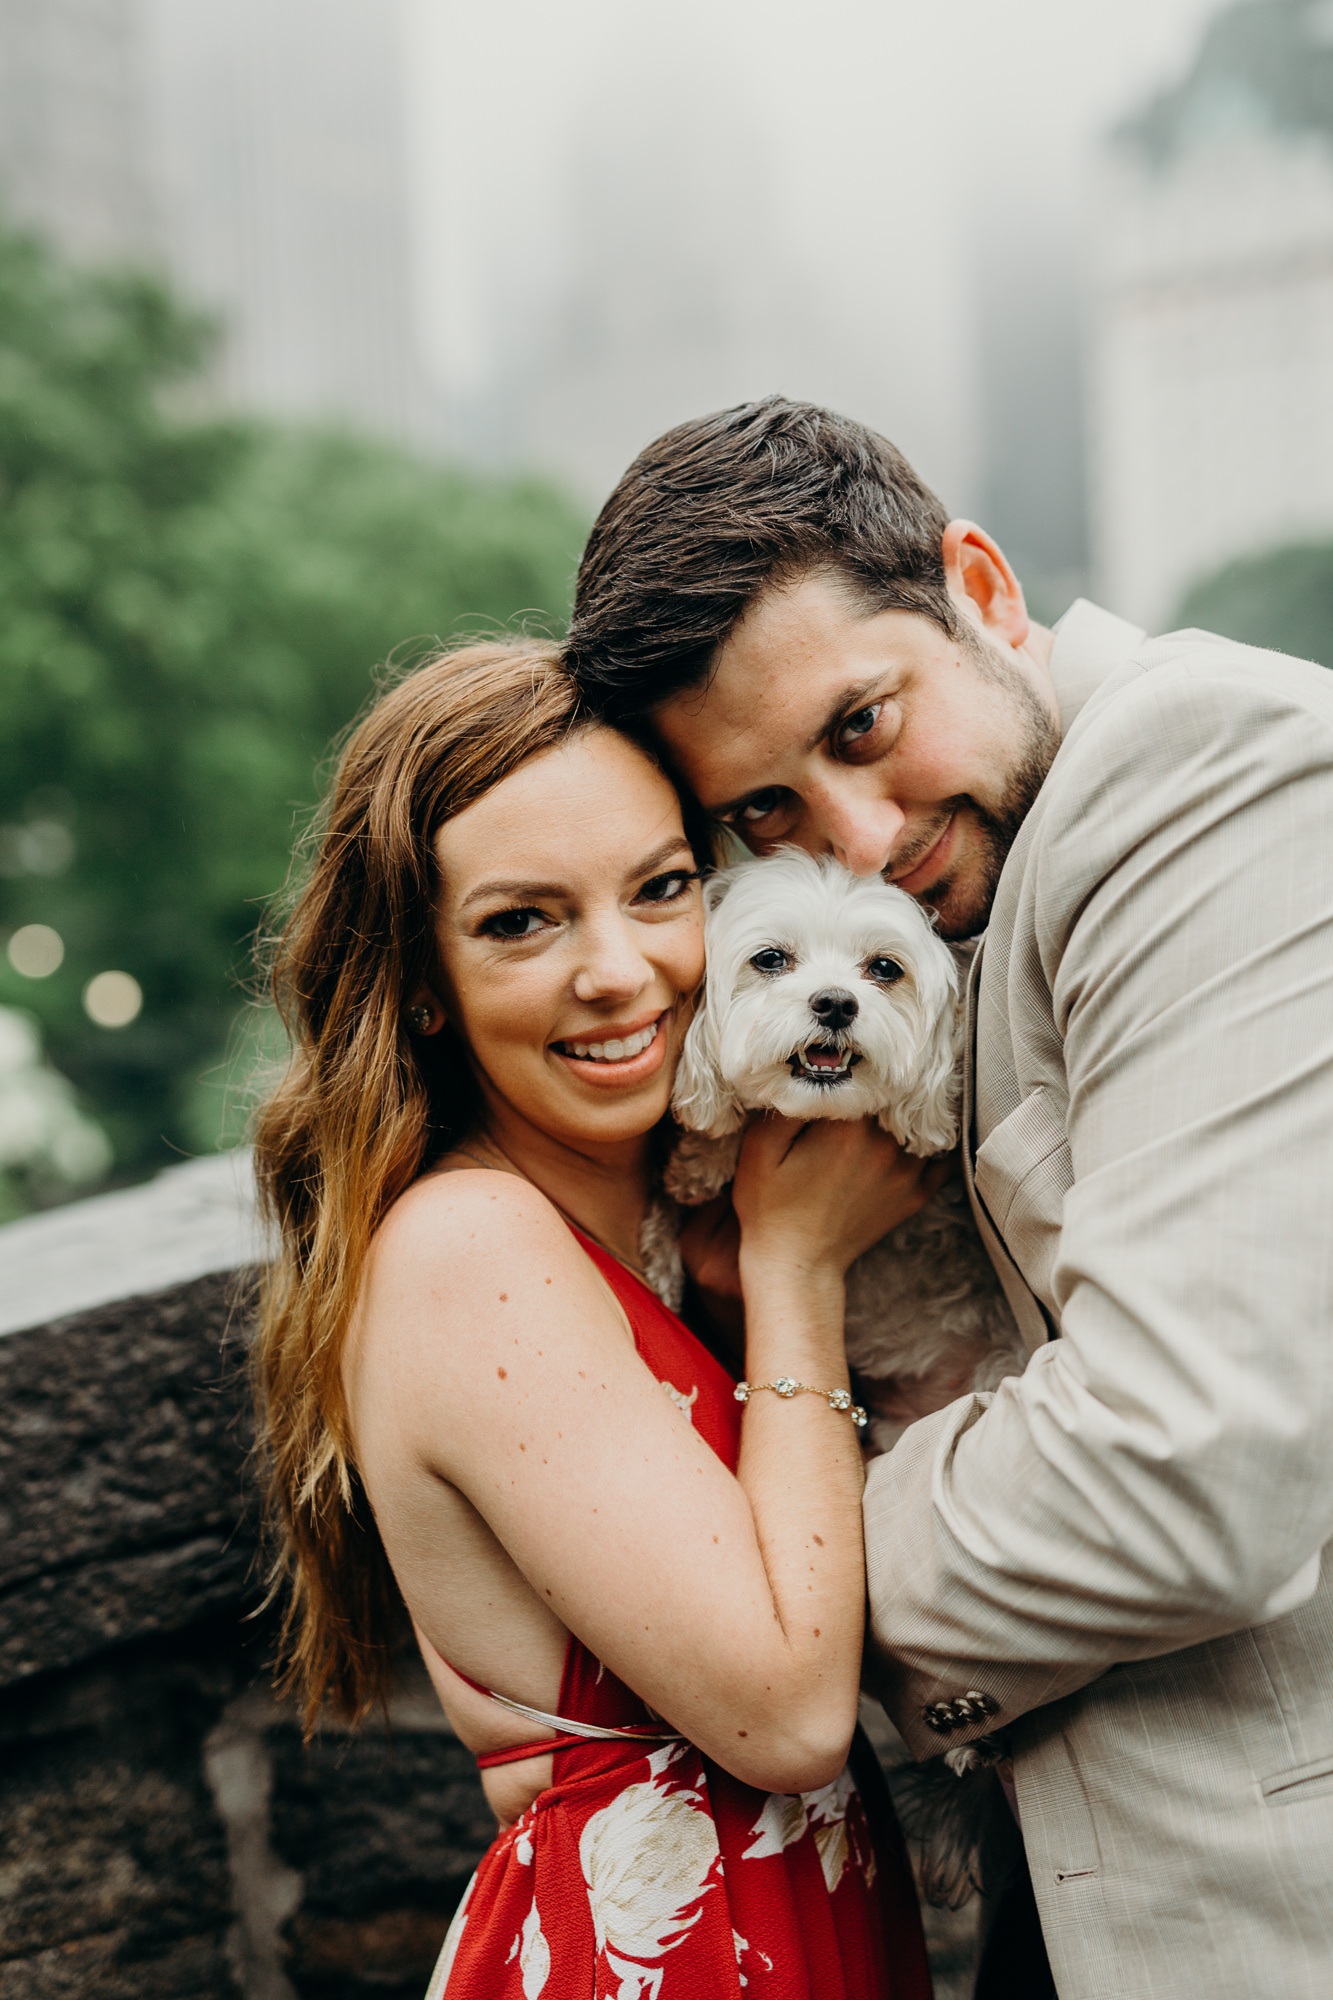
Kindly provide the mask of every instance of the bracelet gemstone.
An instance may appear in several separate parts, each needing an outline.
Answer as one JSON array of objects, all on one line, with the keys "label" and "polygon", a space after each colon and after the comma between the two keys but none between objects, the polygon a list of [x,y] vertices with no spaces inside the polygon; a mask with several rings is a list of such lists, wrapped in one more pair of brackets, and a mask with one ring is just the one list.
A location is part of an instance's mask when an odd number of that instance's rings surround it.
[{"label": "bracelet gemstone", "polygon": [[867,1422],[867,1413],[863,1407],[853,1403],[850,1393],[847,1389],[826,1389],[803,1383],[787,1375],[781,1375],[772,1382],[752,1384],[743,1380],[737,1383],[734,1390],[734,1399],[745,1405],[755,1393],[768,1389],[786,1401],[800,1392],[812,1393],[824,1397],[830,1408],[836,1412],[849,1414],[855,1427],[864,1428]]}]

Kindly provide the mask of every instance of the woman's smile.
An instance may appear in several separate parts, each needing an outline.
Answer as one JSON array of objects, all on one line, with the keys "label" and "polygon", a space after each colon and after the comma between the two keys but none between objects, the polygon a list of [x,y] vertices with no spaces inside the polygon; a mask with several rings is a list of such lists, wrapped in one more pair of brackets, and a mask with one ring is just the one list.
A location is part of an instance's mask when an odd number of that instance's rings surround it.
[{"label": "woman's smile", "polygon": [[663,1031],[669,1014],[662,1010],[641,1028],[601,1028],[549,1044],[553,1054],[572,1072],[596,1088],[615,1089],[636,1085],[655,1074],[667,1057],[668,1037]]}]

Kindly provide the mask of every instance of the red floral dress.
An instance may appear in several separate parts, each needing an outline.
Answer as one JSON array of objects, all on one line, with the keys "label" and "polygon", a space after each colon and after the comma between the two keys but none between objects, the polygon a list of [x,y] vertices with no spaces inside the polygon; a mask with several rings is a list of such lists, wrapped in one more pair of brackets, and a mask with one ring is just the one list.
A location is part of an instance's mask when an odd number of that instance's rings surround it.
[{"label": "red floral dress", "polygon": [[[832,1784],[802,1795],[765,1794],[736,1780],[682,1739],[561,1742],[554,1754],[554,1782],[486,1852],[454,1916],[426,2000],[743,2000],[929,2000],[931,1988],[913,1881],[887,1799],[872,1829],[849,1765]],[[730,1469],[737,1463],[741,1414],[729,1376],[689,1330],[631,1272],[579,1237],[626,1311],[640,1354],[671,1398]],[[572,1636],[562,1680],[559,1716],[611,1728],[650,1727],[658,1719]]]}]

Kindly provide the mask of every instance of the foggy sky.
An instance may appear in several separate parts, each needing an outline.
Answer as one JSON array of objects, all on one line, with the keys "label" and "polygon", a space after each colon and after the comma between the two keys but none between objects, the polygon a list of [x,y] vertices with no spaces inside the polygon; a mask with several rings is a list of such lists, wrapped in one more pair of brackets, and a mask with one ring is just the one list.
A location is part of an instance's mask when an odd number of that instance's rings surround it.
[{"label": "foggy sky", "polygon": [[[838,403],[889,432],[957,511],[975,507],[985,487],[982,340],[994,305],[1013,333],[1028,293],[1039,316],[1052,269],[1074,259],[1089,150],[1110,121],[1183,68],[1215,0],[952,0],[682,0],[665,7],[642,0],[491,0],[485,9],[452,0],[405,0],[421,340],[432,372],[454,395],[483,397],[497,371],[551,340],[551,315],[573,311],[571,272],[590,256],[589,238],[636,270],[640,294],[656,266],[664,273],[659,313],[669,310],[675,274],[714,270],[745,293],[732,304],[746,335],[707,360],[674,362],[686,335],[643,341],[643,381],[606,392],[583,483],[595,489],[664,422],[771,388]],[[629,279],[602,304],[603,316],[629,310]]]}]

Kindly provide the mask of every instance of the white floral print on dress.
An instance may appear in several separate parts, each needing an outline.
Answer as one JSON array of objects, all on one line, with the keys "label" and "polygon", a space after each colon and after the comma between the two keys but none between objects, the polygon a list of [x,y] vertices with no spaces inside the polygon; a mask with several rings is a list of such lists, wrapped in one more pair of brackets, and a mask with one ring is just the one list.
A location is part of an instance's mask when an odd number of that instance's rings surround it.
[{"label": "white floral print on dress", "polygon": [[693,1407],[698,1397],[699,1391],[697,1385],[692,1386],[690,1393],[686,1395],[667,1380],[661,1379],[659,1384],[671,1402],[693,1423]]},{"label": "white floral print on dress", "polygon": [[752,1829],[754,1840],[743,1852],[742,1859],[760,1859],[778,1855],[805,1836],[808,1824],[803,1796],[794,1794],[769,1794]]},{"label": "white floral print on dress", "polygon": [[449,1927],[424,2000],[442,2000],[467,1920],[467,1909],[477,1878],[475,1872],[466,1888]]},{"label": "white floral print on dress", "polygon": [[743,1859],[761,1859],[777,1855],[812,1833],[829,1892],[835,1888],[851,1858],[846,1809],[855,1789],[849,1772],[844,1770],[835,1781],[814,1791],[797,1795],[769,1794],[752,1829],[754,1837],[750,1846],[744,1850]]},{"label": "white floral print on dress", "polygon": [[522,1928],[519,1958],[524,2000],[538,2000],[547,1982],[551,1968],[551,1955],[549,1945],[541,1927],[535,1897]]},{"label": "white floral print on dress", "polygon": [[849,1832],[847,1820],[847,1807],[855,1788],[849,1773],[845,1768],[830,1784],[802,1796],[807,1821],[812,1829],[827,1888],[832,1893],[849,1862]]},{"label": "white floral print on dress", "polygon": [[669,1765],[683,1753],[680,1744],[668,1744],[648,1758],[651,1780],[628,1786],[586,1822],[579,1843],[580,1864],[588,1889],[597,1947],[622,1980],[620,1992],[627,2000],[647,2000],[661,1982],[649,1969],[699,1921],[698,1905],[713,1883],[709,1879],[719,1860],[716,1826],[695,1788],[673,1783],[666,1775]]}]

